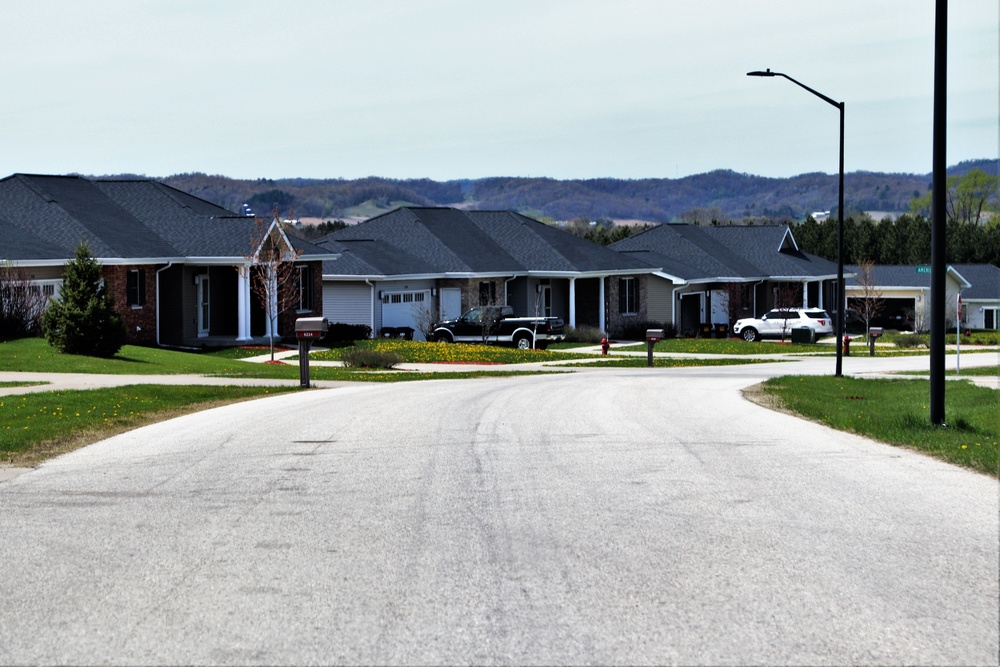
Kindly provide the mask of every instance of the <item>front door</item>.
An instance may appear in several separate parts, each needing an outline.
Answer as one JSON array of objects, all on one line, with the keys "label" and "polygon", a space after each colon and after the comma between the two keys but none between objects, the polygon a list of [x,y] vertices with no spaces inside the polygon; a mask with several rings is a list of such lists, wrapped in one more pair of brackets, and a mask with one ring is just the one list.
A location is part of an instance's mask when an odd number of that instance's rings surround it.
[{"label": "front door", "polygon": [[552,317],[551,285],[541,285],[540,302],[540,316],[545,317]]},{"label": "front door", "polygon": [[208,274],[202,274],[197,277],[198,305],[198,337],[204,337],[209,335],[210,323],[210,283]]},{"label": "front door", "polygon": [[440,300],[440,320],[447,320],[456,319],[461,316],[462,312],[461,307],[461,288],[442,288],[439,290]]}]

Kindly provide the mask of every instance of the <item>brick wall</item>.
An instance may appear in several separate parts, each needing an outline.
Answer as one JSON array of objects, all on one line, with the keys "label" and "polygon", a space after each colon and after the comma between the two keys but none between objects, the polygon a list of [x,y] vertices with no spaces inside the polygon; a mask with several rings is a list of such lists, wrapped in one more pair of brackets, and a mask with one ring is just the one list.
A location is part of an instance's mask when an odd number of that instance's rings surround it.
[{"label": "brick wall", "polygon": [[620,336],[625,328],[636,323],[644,323],[647,319],[647,312],[648,276],[644,275],[634,276],[638,292],[637,297],[637,314],[623,315],[620,311],[619,289],[620,277],[616,276],[609,278],[606,296],[609,304],[608,308],[607,329],[610,336]]},{"label": "brick wall", "polygon": [[[109,266],[105,265],[101,268],[106,287],[113,300],[115,309],[121,316],[125,326],[128,343],[133,344],[151,345],[156,343],[156,265],[119,265]],[[144,272],[144,304],[140,306],[130,306],[127,302],[127,293],[128,275],[133,269]]]}]

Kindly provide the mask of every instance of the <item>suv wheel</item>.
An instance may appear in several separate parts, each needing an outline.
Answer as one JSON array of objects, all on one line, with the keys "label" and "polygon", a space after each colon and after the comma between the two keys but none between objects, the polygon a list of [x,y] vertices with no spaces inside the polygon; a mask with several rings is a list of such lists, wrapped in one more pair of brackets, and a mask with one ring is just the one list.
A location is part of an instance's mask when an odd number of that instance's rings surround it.
[{"label": "suv wheel", "polygon": [[752,327],[747,327],[742,330],[741,335],[744,341],[751,342],[755,342],[758,338],[758,334],[757,330]]}]

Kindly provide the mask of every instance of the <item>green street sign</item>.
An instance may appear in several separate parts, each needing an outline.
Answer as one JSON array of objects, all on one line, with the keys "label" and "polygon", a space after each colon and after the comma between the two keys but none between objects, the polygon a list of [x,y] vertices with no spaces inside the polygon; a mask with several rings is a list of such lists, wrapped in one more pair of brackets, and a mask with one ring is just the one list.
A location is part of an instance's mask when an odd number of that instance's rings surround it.
[{"label": "green street sign", "polygon": [[931,274],[931,267],[926,265],[917,265],[916,268],[916,274]]}]

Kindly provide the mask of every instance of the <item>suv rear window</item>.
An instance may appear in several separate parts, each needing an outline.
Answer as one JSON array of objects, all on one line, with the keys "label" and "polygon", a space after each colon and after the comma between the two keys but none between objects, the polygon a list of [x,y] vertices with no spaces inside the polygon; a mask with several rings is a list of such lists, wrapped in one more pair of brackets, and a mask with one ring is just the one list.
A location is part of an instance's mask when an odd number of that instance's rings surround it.
[{"label": "suv rear window", "polygon": [[825,311],[819,310],[815,310],[811,311],[806,311],[804,314],[813,319],[830,319],[830,317]]}]

